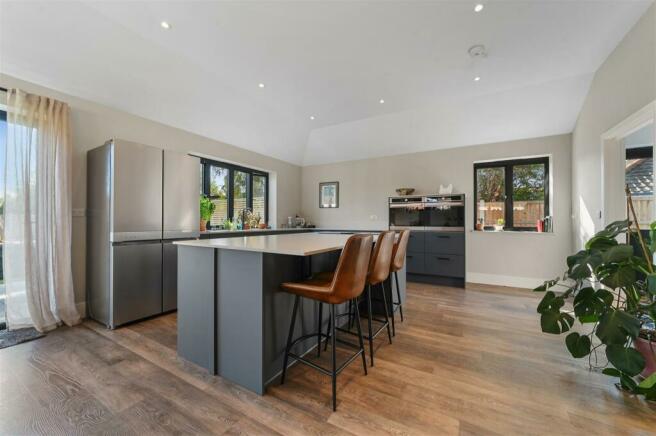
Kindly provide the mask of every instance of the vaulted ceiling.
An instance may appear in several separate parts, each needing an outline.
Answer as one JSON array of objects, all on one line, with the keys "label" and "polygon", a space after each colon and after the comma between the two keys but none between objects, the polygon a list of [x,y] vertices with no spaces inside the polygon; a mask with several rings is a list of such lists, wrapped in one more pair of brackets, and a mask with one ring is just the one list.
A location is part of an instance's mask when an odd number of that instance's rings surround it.
[{"label": "vaulted ceiling", "polygon": [[[222,2],[200,1],[0,1],[0,70],[4,73],[296,164],[312,164],[570,132],[596,69],[650,5],[652,1],[553,1],[549,0],[483,1],[485,8],[479,13],[472,11],[476,1],[258,1]],[[481,60],[469,57],[468,48],[483,43],[489,55]],[[162,20],[171,24],[169,30],[161,27]]]}]

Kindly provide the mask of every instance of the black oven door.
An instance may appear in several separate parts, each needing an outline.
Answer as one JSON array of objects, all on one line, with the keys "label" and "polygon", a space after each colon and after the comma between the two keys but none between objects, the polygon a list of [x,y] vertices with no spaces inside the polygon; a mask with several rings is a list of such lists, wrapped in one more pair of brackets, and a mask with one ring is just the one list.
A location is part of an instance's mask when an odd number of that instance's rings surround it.
[{"label": "black oven door", "polygon": [[425,225],[427,229],[442,231],[464,231],[465,219],[465,211],[464,202],[445,202],[427,205],[427,206],[424,212],[425,216]]},{"label": "black oven door", "polygon": [[423,227],[422,218],[422,210],[421,206],[411,205],[391,205],[389,211],[389,219],[390,229],[412,227]]}]

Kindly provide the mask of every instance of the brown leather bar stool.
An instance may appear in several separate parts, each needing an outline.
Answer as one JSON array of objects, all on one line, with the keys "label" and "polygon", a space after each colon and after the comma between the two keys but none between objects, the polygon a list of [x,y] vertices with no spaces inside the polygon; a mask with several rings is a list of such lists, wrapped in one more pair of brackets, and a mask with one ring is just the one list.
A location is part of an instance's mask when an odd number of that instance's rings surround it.
[{"label": "brown leather bar stool", "polygon": [[[347,241],[342,251],[334,274],[330,277],[316,277],[306,281],[294,283],[284,283],[280,286],[284,292],[295,294],[295,298],[285,352],[281,382],[284,383],[289,357],[307,365],[323,373],[332,377],[332,400],[333,410],[336,410],[336,377],[343,369],[361,355],[365,376],[367,372],[364,344],[359,318],[359,311],[357,311],[358,320],[356,324],[359,338],[359,346],[338,339],[335,334],[336,318],[336,306],[357,298],[362,292],[367,279],[368,267],[371,255],[373,240],[372,235],[353,235]],[[319,339],[323,336],[320,322],[318,332],[302,336],[293,340],[295,321],[301,296],[320,302],[320,315],[322,303],[330,304],[330,315],[332,346],[332,368],[328,370],[292,352],[291,348],[297,343],[306,339],[315,337]],[[349,357],[341,366],[337,367],[336,360],[336,341],[359,350]]]},{"label": "brown leather bar stool", "polygon": [[[395,317],[396,307],[398,307],[402,323],[404,320],[398,275],[398,271],[402,269],[405,261],[408,243],[410,234],[410,230],[402,230],[399,235],[394,245],[390,273],[393,273],[396,284],[396,291],[398,302],[395,302],[393,292],[391,293],[392,303],[392,332],[395,337]],[[394,284],[391,280],[391,285],[393,290]]]},{"label": "brown leather bar stool", "polygon": [[[368,333],[365,337],[369,342],[371,366],[374,366],[374,352],[373,341],[380,334],[383,329],[387,329],[389,343],[392,344],[392,337],[389,319],[389,306],[388,308],[384,284],[389,276],[395,237],[395,231],[384,231],[379,234],[369,263],[369,270],[366,283],[367,287],[367,311]],[[373,318],[372,301],[373,301],[372,288],[379,284],[382,291],[382,296],[384,319]],[[359,320],[359,312],[357,299],[349,307],[349,312],[341,316],[349,316],[349,328],[351,319]],[[382,324],[374,333],[372,325],[373,320]],[[354,334],[349,329],[337,328],[337,330],[347,333]],[[331,326],[329,321],[329,331],[328,338],[330,338]],[[353,307],[356,309],[356,313],[352,315]]]}]

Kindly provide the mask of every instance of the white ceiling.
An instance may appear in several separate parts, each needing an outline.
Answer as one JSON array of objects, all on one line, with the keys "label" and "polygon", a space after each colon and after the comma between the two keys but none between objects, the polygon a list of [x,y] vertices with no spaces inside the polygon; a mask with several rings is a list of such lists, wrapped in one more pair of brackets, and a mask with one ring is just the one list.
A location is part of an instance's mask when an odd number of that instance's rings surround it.
[{"label": "white ceiling", "polygon": [[[311,164],[567,132],[571,132],[594,72],[649,6],[652,1],[552,1],[546,0],[486,1],[482,13],[473,13],[474,1],[374,1],[263,1],[257,2],[165,1],[1,1],[0,6],[0,71],[14,76],[290,162]],[[489,58],[473,62],[466,49],[480,43],[487,45]],[[169,31],[159,27],[162,19],[172,23]]]}]

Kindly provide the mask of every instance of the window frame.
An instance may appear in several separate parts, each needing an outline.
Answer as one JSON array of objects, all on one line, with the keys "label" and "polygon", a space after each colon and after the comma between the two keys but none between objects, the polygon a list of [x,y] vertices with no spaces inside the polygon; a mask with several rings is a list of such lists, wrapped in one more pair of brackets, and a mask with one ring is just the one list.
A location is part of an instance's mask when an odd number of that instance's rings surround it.
[{"label": "window frame", "polygon": [[[201,164],[203,177],[202,188],[203,195],[207,196],[211,200],[219,197],[210,195],[210,167],[213,166],[224,168],[228,170],[227,200],[228,204],[228,219],[235,220],[234,212],[234,177],[235,171],[242,172],[248,174],[247,183],[247,207],[252,210],[253,204],[253,176],[265,177],[265,207],[263,221],[268,224],[269,210],[269,173],[263,171],[228,163],[205,158],[201,158]],[[209,229],[215,229],[219,226],[210,226]]]},{"label": "window frame", "polygon": [[537,156],[539,157],[520,158],[492,161],[480,162],[474,163],[474,185],[473,190],[474,212],[473,216],[474,224],[474,229],[476,229],[478,214],[478,188],[477,178],[479,169],[490,168],[504,168],[504,182],[505,186],[504,201],[504,219],[505,221],[504,230],[508,231],[525,232],[533,232],[537,231],[537,226],[529,227],[515,227],[513,216],[513,168],[517,166],[535,164],[543,164],[545,167],[544,217],[550,216],[551,197],[550,186],[550,156]]}]

